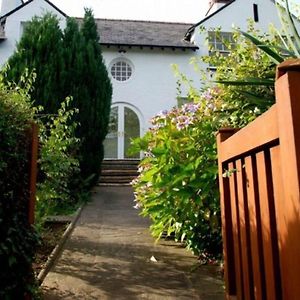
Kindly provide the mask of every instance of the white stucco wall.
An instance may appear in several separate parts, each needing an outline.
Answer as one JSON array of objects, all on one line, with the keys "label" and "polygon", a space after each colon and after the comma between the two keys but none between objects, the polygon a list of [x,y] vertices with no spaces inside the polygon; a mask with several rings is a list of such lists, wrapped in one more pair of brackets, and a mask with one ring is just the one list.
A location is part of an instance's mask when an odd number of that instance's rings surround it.
[{"label": "white stucco wall", "polygon": [[117,48],[102,48],[103,56],[109,72],[111,64],[116,58],[122,57],[129,60],[133,66],[133,74],[129,80],[124,82],[120,82],[112,78],[113,88],[113,103],[124,102],[136,107],[142,114],[145,123],[142,126],[143,130],[147,129],[150,124],[149,120],[160,111],[166,109],[170,109],[177,104],[176,98],[177,94],[176,89],[176,83],[177,79],[174,74],[171,67],[172,64],[178,64],[182,72],[190,77],[196,78],[197,74],[193,71],[193,67],[189,64],[190,58],[196,53],[191,50],[183,51],[179,49],[174,51],[170,49],[160,50],[162,49],[155,49],[151,50],[146,48],[142,49],[126,49],[126,53],[120,55]]},{"label": "white stucco wall", "polygon": [[[207,30],[211,30],[215,28],[221,28],[221,31],[228,32],[232,30],[237,27],[242,30],[247,31],[248,25],[248,20],[254,18],[253,13],[253,4],[257,4],[258,8],[258,13],[259,21],[254,23],[256,28],[264,32],[268,32],[271,24],[273,24],[277,29],[281,29],[281,25],[276,7],[272,0],[237,0],[226,7],[210,18],[203,22],[200,26],[204,26]],[[198,55],[207,55],[208,53],[207,43],[206,39],[207,35],[200,32],[199,28],[196,28],[195,33],[193,38],[200,49],[197,52]],[[296,26],[300,29],[299,22]]]},{"label": "white stucco wall", "polygon": [[2,16],[11,11],[17,7],[21,5],[22,5],[22,0],[2,0],[1,9],[0,15]]},{"label": "white stucco wall", "polygon": [[61,20],[60,25],[63,29],[65,26],[65,19],[63,15],[62,15],[50,5],[46,2],[42,0],[35,0],[26,5],[21,9],[12,14],[7,17],[5,27],[5,33],[6,39],[0,43],[0,65],[3,65],[12,54],[14,52],[17,43],[20,39],[22,31],[22,22],[30,21],[33,16],[41,16],[46,13],[50,12],[57,16]]}]

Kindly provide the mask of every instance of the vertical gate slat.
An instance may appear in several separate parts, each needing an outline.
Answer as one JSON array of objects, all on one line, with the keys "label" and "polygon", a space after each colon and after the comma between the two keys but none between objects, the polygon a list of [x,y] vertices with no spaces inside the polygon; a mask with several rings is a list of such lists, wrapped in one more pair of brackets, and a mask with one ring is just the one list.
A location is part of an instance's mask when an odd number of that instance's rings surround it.
[{"label": "vertical gate slat", "polygon": [[[241,262],[242,262],[241,253],[240,227],[240,223],[238,206],[237,189],[237,184],[236,171],[229,178],[231,207],[232,209],[232,219],[233,235],[234,249],[235,265],[236,281],[237,295],[238,299],[244,299],[243,278],[243,274]],[[236,169],[235,163],[228,163],[228,170],[232,170]]]},{"label": "vertical gate slat", "polygon": [[[233,237],[232,218],[232,211],[230,199],[229,179],[223,181],[223,198],[221,202],[222,209],[222,231],[223,229],[222,235],[225,239],[223,237],[224,256],[224,260],[226,260],[226,264],[224,272],[225,281],[227,282],[227,296],[226,294],[227,299],[230,299],[230,295],[236,295],[236,279],[235,266]],[[228,168],[228,164],[225,168],[226,169]]]},{"label": "vertical gate slat", "polygon": [[253,275],[254,295],[255,299],[259,300],[266,299],[265,282],[265,275],[263,258],[262,239],[262,232],[260,214],[258,193],[258,189],[257,166],[255,156],[250,156],[245,158],[245,167],[247,178],[247,191],[249,214],[250,231],[251,239],[251,249],[252,265]]},{"label": "vertical gate slat", "polygon": [[274,253],[276,260],[276,266],[275,264],[276,272],[276,278],[278,299],[283,299],[282,282],[282,276],[280,262],[280,241],[279,237],[280,227],[280,217],[285,208],[285,202],[283,198],[283,187],[282,172],[282,168],[280,160],[280,146],[270,148],[270,156],[272,175],[273,189],[273,193],[274,203],[273,201],[274,218],[277,225],[272,228],[273,232],[277,239],[273,241],[273,247],[277,249],[274,249]]},{"label": "vertical gate slat", "polygon": [[243,270],[244,292],[244,299],[247,300],[247,299],[252,300],[253,298],[252,272],[251,255],[249,247],[250,247],[249,240],[250,240],[249,229],[248,204],[247,206],[246,180],[243,161],[240,159],[236,162],[238,195],[238,205],[240,226],[241,240],[242,264]]},{"label": "vertical gate slat", "polygon": [[281,276],[280,269],[279,254],[278,241],[277,224],[275,206],[274,190],[273,181],[272,166],[270,150],[269,146],[265,152],[265,156],[266,175],[268,196],[267,200],[269,208],[270,222],[270,245],[272,253],[272,257],[273,261],[272,260],[274,275],[275,289],[276,299],[282,299],[282,293]]},{"label": "vertical gate slat", "polygon": [[263,247],[265,267],[265,271],[267,291],[267,299],[273,300],[278,299],[276,293],[276,289],[275,272],[273,262],[273,253],[271,237],[271,226],[272,226],[271,222],[270,209],[268,201],[270,197],[268,193],[267,182],[267,174],[265,156],[265,152],[259,152],[256,157],[257,157],[257,165],[259,181],[259,188],[260,208],[262,224],[263,232],[263,237],[262,235],[263,243]]}]

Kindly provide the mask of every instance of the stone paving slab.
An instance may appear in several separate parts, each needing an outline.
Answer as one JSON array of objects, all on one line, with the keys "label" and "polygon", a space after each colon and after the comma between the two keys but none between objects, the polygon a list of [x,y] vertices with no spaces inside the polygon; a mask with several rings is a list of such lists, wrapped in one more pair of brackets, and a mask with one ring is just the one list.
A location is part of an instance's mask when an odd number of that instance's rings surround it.
[{"label": "stone paving slab", "polygon": [[147,219],[138,216],[138,211],[133,208],[133,192],[131,187],[97,187],[92,200],[84,209],[69,240],[65,244],[63,252],[52,270],[47,276],[42,285],[44,300],[61,299],[116,299],[120,300],[143,299],[184,299],[219,300],[224,299],[223,281],[217,278],[215,267],[209,266],[197,266],[197,259],[178,244],[171,241],[165,241],[155,244],[148,230],[149,224]]}]

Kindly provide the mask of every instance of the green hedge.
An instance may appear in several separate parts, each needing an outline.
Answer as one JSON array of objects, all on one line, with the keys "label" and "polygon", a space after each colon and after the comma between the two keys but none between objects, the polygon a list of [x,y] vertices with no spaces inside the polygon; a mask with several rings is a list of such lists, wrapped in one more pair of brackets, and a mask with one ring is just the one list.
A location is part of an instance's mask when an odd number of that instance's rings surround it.
[{"label": "green hedge", "polygon": [[22,299],[25,293],[31,292],[34,285],[34,278],[31,266],[33,259],[38,238],[33,228],[28,224],[27,217],[27,205],[29,196],[28,185],[29,187],[28,164],[29,157],[28,148],[28,135],[29,123],[33,118],[33,111],[25,93],[19,89],[6,89],[0,82],[0,143],[1,147],[0,156],[0,267],[0,299]]}]

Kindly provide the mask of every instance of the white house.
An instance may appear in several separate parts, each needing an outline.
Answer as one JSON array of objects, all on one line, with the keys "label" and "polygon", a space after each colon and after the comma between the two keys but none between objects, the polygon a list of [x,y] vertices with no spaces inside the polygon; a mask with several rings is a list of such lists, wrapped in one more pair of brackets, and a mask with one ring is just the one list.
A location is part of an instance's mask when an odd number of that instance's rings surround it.
[{"label": "white house", "polygon": [[193,68],[188,62],[198,48],[195,44],[182,40],[187,28],[192,25],[186,24],[120,20],[97,20],[98,27],[100,32],[103,55],[112,78],[113,88],[113,100],[111,130],[106,139],[105,146],[106,158],[124,158],[132,136],[139,136],[150,126],[149,120],[158,112],[163,109],[169,109],[176,105],[176,79],[171,70],[171,64],[175,63],[179,65],[181,70],[189,76],[195,76]]},{"label": "white house", "polygon": [[20,39],[22,35],[24,28],[27,22],[31,20],[33,16],[45,14],[46,12],[50,12],[58,16],[61,21],[62,28],[66,27],[65,26],[65,22],[66,14],[60,10],[49,1],[45,0],[30,0],[26,2],[21,0],[2,0],[0,23],[0,65],[3,65],[12,54],[16,48],[16,44]]},{"label": "white house", "polygon": [[[225,52],[227,51],[221,41],[213,37],[214,28],[221,27],[225,37],[230,37],[233,24],[245,30],[247,29],[247,19],[253,18],[258,29],[266,31],[270,23],[280,26],[274,1],[270,0],[210,0],[210,7],[205,18],[195,25],[189,24],[141,21],[96,19],[101,40],[103,56],[113,83],[113,99],[110,130],[105,143],[105,158],[126,158],[126,151],[129,145],[130,138],[142,135],[150,125],[150,118],[161,110],[169,109],[177,104],[176,78],[172,71],[171,64],[177,64],[182,72],[194,81],[199,82],[198,77],[189,61],[195,55],[208,55],[207,34],[210,35],[210,42],[218,49]],[[64,27],[66,15],[48,0],[30,0],[26,2],[19,0],[2,0],[0,23],[1,27],[0,42],[0,63],[3,64],[14,51],[16,43],[20,38],[25,24],[35,15],[43,15],[47,10],[57,15],[61,20],[61,26]],[[199,29],[200,25],[207,27],[207,33],[201,33]]]},{"label": "white house", "polygon": [[[278,16],[278,12],[274,0],[211,0],[210,8],[207,13],[206,17],[188,29],[186,35],[185,39],[199,46],[197,51],[197,55],[208,55],[208,49],[207,44],[205,40],[208,34],[210,43],[217,49],[221,51],[227,52],[226,47],[221,42],[222,36],[227,40],[234,27],[235,28],[239,28],[244,31],[247,31],[249,18],[254,21],[254,26],[262,32],[268,32],[271,24],[272,24],[277,28],[281,28],[281,24]],[[221,39],[220,38],[216,38],[214,33],[216,28],[221,28]],[[205,26],[207,34],[200,33],[199,27]]]}]

